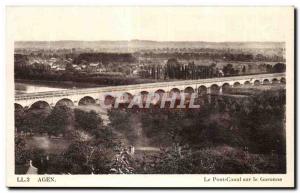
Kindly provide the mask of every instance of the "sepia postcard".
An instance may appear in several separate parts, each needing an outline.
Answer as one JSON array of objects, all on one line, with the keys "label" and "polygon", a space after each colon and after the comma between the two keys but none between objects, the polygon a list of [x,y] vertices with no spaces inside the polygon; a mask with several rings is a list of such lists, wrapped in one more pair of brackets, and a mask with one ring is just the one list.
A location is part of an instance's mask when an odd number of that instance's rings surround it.
[{"label": "sepia postcard", "polygon": [[6,6],[6,152],[6,183],[8,187],[89,187],[112,188],[138,187],[159,188],[197,188],[238,187],[294,188],[295,184],[294,75],[294,7],[290,6],[266,7],[192,7],[100,6]]}]

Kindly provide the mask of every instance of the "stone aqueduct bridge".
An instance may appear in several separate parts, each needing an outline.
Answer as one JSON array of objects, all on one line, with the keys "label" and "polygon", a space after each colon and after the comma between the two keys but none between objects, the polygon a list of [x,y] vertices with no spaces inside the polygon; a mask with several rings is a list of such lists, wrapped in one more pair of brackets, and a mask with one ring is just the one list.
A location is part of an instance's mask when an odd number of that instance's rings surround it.
[{"label": "stone aqueduct bridge", "polygon": [[62,101],[70,102],[76,105],[80,104],[80,101],[85,99],[94,100],[94,102],[99,103],[100,100],[105,100],[105,97],[109,95],[113,97],[125,93],[133,96],[138,94],[158,92],[197,92],[199,93],[203,91],[209,93],[214,89],[218,89],[218,92],[222,92],[222,88],[224,89],[225,86],[233,86],[251,84],[257,85],[260,84],[271,84],[280,82],[285,83],[285,73],[277,73],[273,74],[265,74],[229,77],[225,77],[206,79],[165,82],[152,83],[131,85],[121,86],[116,86],[95,88],[79,89],[74,89],[55,91],[33,93],[23,94],[17,94],[15,97],[15,105],[19,105],[30,108],[34,104],[40,102],[44,103],[48,103],[50,106],[54,106]]}]

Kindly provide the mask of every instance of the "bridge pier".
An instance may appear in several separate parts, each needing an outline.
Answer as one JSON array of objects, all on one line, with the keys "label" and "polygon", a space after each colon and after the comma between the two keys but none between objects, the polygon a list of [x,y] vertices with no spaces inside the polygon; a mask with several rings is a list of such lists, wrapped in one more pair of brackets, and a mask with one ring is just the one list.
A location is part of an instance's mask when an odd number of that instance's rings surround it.
[{"label": "bridge pier", "polygon": [[208,102],[210,105],[211,101],[211,88],[209,88],[211,87],[207,88],[207,92]]},{"label": "bridge pier", "polygon": [[219,91],[220,96],[223,92],[222,86],[220,86]]}]

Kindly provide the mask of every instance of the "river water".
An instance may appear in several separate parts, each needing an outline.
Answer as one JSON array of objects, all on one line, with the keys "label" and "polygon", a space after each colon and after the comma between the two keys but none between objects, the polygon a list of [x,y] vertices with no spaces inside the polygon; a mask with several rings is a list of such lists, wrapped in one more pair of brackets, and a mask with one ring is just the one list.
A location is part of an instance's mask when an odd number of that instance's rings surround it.
[{"label": "river water", "polygon": [[23,94],[30,93],[43,92],[52,91],[63,90],[81,88],[87,88],[100,87],[102,86],[87,83],[83,83],[65,82],[44,82],[34,81],[20,80],[16,80],[15,83],[15,94]]},{"label": "river water", "polygon": [[61,90],[65,90],[65,88],[57,87],[52,87],[44,85],[37,85],[30,83],[15,83],[15,93],[18,94],[32,93],[39,92],[54,91]]}]

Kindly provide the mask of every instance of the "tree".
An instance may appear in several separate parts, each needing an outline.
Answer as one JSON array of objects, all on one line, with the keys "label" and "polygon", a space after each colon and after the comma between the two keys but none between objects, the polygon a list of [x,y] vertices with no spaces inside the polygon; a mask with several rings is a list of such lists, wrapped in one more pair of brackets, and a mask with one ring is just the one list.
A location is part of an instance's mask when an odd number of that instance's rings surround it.
[{"label": "tree", "polygon": [[117,111],[114,110],[110,112],[109,117],[111,122],[110,126],[115,129],[115,131],[119,132],[121,134],[128,140],[133,144],[136,143],[136,142],[138,138],[138,119],[139,121],[138,115],[130,113],[131,112]]},{"label": "tree", "polygon": [[92,165],[94,170],[93,172],[96,174],[109,174],[113,164],[113,160],[115,159],[116,153],[112,148],[107,148],[95,147],[94,152],[93,150],[92,154],[89,159],[90,164]]},{"label": "tree", "polygon": [[42,109],[30,109],[25,112],[25,114],[22,123],[19,127],[20,130],[26,132],[34,133],[38,133],[45,132],[45,121],[49,114],[48,110]]},{"label": "tree", "polygon": [[179,78],[180,64],[177,60],[178,59],[172,58],[170,60],[169,58],[166,64],[166,70],[165,72],[167,77],[172,78],[170,79]]},{"label": "tree", "polygon": [[24,138],[16,134],[15,139],[15,164],[26,164],[26,163],[28,159],[28,154],[26,150],[25,152],[25,148],[26,144]]},{"label": "tree", "polygon": [[22,127],[25,114],[24,109],[22,108],[15,108],[15,127],[17,132],[25,131],[23,130],[24,128]]},{"label": "tree", "polygon": [[283,63],[277,63],[273,66],[272,71],[275,73],[285,72],[286,68],[286,65]]},{"label": "tree", "polygon": [[103,120],[99,116],[96,112],[92,110],[92,111],[87,112],[83,110],[77,109],[76,108],[74,112],[75,114],[75,118],[77,125],[79,129],[82,129],[86,131],[93,132],[91,131],[96,130],[100,128],[101,128]]},{"label": "tree", "polygon": [[246,68],[247,67],[243,66],[242,71],[243,74],[247,73],[246,72]]},{"label": "tree", "polygon": [[69,172],[72,174],[78,174],[91,173],[91,166],[88,166],[88,159],[90,154],[92,150],[92,148],[85,143],[83,142],[73,142],[75,143],[71,144],[67,150],[63,155],[66,159],[65,161],[71,165],[70,170]]},{"label": "tree", "polygon": [[73,163],[80,164],[82,164],[86,162],[87,160],[87,156],[89,149],[89,148],[85,143],[81,142],[76,142],[72,144],[71,144],[65,153],[66,158],[70,159]]},{"label": "tree", "polygon": [[224,66],[223,69],[224,75],[227,76],[234,75],[235,71],[232,64],[228,64]]},{"label": "tree", "polygon": [[74,70],[74,69],[71,63],[67,63],[69,64],[66,64],[66,71],[69,72],[73,72]]},{"label": "tree", "polygon": [[103,129],[94,130],[93,135],[94,133],[95,139],[95,140],[93,144],[97,145],[101,145],[106,148],[112,148],[119,149],[120,147],[120,146],[122,139],[120,138],[124,136],[116,135],[119,133],[112,131],[114,130],[110,127],[106,127]]},{"label": "tree", "polygon": [[72,115],[72,111],[69,107],[65,106],[60,106],[54,108],[51,113],[47,118],[45,122],[47,123],[45,124],[46,132],[50,135],[57,135],[61,133],[65,133],[65,131],[67,127],[70,123],[70,119]]}]

